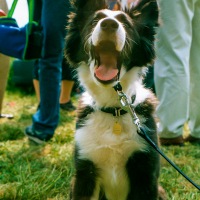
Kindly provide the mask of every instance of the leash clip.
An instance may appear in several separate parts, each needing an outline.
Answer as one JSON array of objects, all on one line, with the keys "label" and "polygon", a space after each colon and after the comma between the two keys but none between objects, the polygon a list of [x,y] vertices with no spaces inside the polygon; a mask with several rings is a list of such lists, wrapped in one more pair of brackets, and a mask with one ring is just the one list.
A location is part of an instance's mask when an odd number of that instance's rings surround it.
[{"label": "leash clip", "polygon": [[133,120],[133,123],[137,126],[137,130],[140,131],[140,121],[138,117],[135,112],[133,105],[129,100],[125,94],[122,90],[121,85],[119,85],[120,83],[118,82],[117,86],[113,88],[117,91],[121,105],[122,108],[128,112],[129,112],[129,113],[131,116]]}]

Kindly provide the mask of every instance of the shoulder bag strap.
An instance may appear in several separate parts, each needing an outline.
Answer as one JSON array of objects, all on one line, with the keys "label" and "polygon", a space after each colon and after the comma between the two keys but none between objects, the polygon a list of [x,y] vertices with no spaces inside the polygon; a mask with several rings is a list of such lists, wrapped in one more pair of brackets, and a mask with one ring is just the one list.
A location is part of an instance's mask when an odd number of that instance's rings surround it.
[{"label": "shoulder bag strap", "polygon": [[12,4],[11,9],[9,11],[7,16],[11,18],[13,14],[16,7],[16,5],[18,1],[19,0],[14,0]]}]

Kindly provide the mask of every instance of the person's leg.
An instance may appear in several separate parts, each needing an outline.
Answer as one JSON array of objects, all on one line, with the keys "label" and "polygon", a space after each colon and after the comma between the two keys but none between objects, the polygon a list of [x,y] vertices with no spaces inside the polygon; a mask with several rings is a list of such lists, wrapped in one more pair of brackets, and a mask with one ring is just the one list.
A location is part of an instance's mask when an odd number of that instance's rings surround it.
[{"label": "person's leg", "polygon": [[[72,104],[71,99],[71,95],[74,84],[74,82],[72,76],[73,76],[72,73],[67,64],[63,64],[62,67],[62,79],[65,79],[63,80],[61,81],[61,85],[60,102],[60,108],[65,109],[63,110],[71,111],[76,109],[74,105]],[[40,102],[40,94],[39,77],[39,68],[38,63],[36,60],[33,72],[33,84],[36,95],[38,102],[39,104]],[[64,80],[66,79],[70,79],[68,80]],[[63,63],[66,62],[65,60]]]},{"label": "person's leg", "polygon": [[39,81],[37,79],[33,79],[33,84],[36,95],[38,102],[39,104],[40,102],[40,90]]},{"label": "person's leg", "polygon": [[60,108],[63,110],[69,111],[73,111],[77,108],[72,104],[71,98],[71,95],[73,87],[75,82],[74,81],[74,74],[72,69],[69,65],[64,56],[62,64],[62,79],[61,86],[60,103]]},{"label": "person's leg", "polygon": [[[4,114],[2,114],[3,100],[6,87],[7,83],[8,76],[9,72],[10,64],[10,58],[8,56],[1,54],[0,55],[0,113],[1,117],[4,117],[13,118],[13,115],[7,114],[2,115]],[[0,9],[2,9],[7,15],[8,9],[7,5],[6,0],[1,0],[0,3]]]},{"label": "person's leg", "polygon": [[162,138],[172,138],[181,137],[183,129],[184,124],[188,119],[189,87],[190,76],[189,71],[189,57],[191,42],[192,27],[191,23],[192,15],[192,0],[178,0],[176,1],[172,0],[162,1],[164,0],[159,0],[160,7],[161,12],[160,12],[162,21],[159,29],[158,30],[156,46],[157,59],[156,59],[154,67],[154,71],[155,87],[157,96],[159,100],[159,104],[157,109],[157,113],[160,120],[159,129],[159,136]]},{"label": "person's leg", "polygon": [[66,27],[66,21],[67,13],[69,6],[65,0],[61,0],[56,2],[53,0],[44,0],[43,2],[41,23],[43,27],[44,45],[42,57],[39,61],[39,75],[40,97],[40,107],[38,111],[33,116],[33,129],[38,132],[42,133],[42,137],[47,137],[48,139],[53,136],[55,130],[57,126],[59,118],[59,101],[60,91],[61,73],[61,69],[63,54],[64,40]]},{"label": "person's leg", "polygon": [[9,57],[2,54],[0,54],[0,115],[2,111],[3,100],[6,87],[8,76],[10,63],[10,59]]},{"label": "person's leg", "polygon": [[191,133],[192,137],[199,138],[199,143],[200,141],[200,108],[199,104],[200,98],[200,57],[198,51],[199,53],[200,45],[200,20],[200,0],[194,0],[197,2],[194,4],[195,8],[194,17],[192,23],[193,28],[192,43],[190,57],[190,71],[191,75],[190,88],[190,103],[189,122],[189,126]]},{"label": "person's leg", "polygon": [[39,65],[38,60],[36,60],[34,65],[33,72],[33,84],[36,95],[38,102],[39,104],[40,102],[40,93],[39,78]]},{"label": "person's leg", "polygon": [[74,81],[68,80],[62,80],[61,85],[61,89],[60,100],[60,104],[64,104],[70,101],[71,99],[71,95],[72,89],[74,85]]},{"label": "person's leg", "polygon": [[60,108],[63,110],[68,111],[72,111],[76,110],[76,108],[73,104],[71,100],[71,95],[74,84],[74,81],[68,80],[62,80],[61,84],[61,88],[60,103]]}]

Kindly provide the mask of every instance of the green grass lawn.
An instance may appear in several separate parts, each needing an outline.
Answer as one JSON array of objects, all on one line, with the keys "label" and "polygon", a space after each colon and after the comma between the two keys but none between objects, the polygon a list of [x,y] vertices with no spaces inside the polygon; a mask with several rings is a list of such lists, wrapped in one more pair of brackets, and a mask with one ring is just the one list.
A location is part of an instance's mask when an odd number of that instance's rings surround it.
[{"label": "green grass lawn", "polygon": [[[73,174],[72,154],[73,150],[73,141],[76,113],[60,112],[60,123],[52,140],[44,145],[38,146],[30,143],[24,135],[24,130],[26,126],[31,124],[31,118],[37,107],[37,102],[34,93],[32,89],[26,90],[13,86],[8,88],[5,96],[3,112],[8,113],[12,113],[16,116],[13,120],[4,119],[0,119],[0,199],[7,200],[68,200],[70,181]],[[170,200],[200,200],[200,192],[196,189],[172,168],[166,161],[162,159],[160,182],[167,192],[168,198]],[[162,149],[170,159],[172,159],[187,175],[200,185],[200,145],[192,145],[188,143],[183,147],[162,147]],[[73,101],[76,103],[78,99],[74,98]]]}]

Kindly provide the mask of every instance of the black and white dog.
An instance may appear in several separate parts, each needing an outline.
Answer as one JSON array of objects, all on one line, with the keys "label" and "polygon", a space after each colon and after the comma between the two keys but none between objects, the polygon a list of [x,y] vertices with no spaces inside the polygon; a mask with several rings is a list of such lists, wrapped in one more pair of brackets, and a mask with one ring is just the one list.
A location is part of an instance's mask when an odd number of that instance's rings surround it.
[{"label": "black and white dog", "polygon": [[76,173],[72,184],[71,199],[76,200],[155,200],[159,199],[158,188],[159,164],[159,155],[150,147],[146,141],[137,134],[136,127],[133,123],[130,115],[125,110],[121,109],[118,95],[113,88],[119,80],[124,92],[132,102],[134,108],[150,138],[157,144],[156,125],[154,119],[155,98],[151,92],[143,87],[142,82],[143,67],[149,65],[154,60],[154,41],[155,29],[158,24],[158,9],[156,0],[138,0],[130,8],[125,7],[120,10],[116,11],[109,10],[105,0],[74,0],[73,4],[75,11],[70,16],[68,30],[68,34],[66,38],[66,56],[70,64],[76,68],[80,82],[84,86],[86,91],[81,99],[78,115],[75,139],[75,167]]}]

